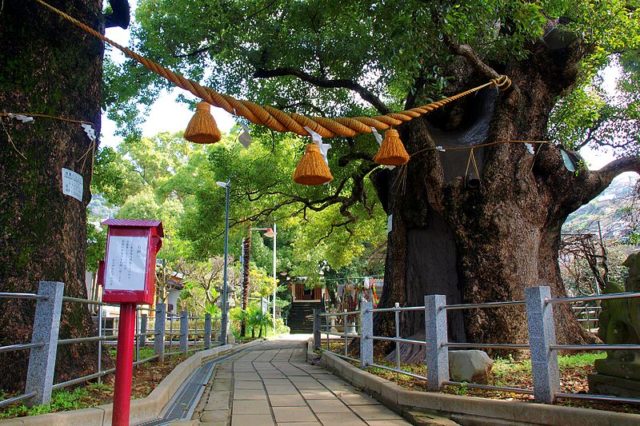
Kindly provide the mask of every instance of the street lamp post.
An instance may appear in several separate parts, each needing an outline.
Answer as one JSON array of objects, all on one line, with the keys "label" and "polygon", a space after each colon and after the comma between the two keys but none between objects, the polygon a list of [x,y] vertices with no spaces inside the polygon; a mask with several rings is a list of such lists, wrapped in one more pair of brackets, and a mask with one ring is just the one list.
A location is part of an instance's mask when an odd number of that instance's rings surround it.
[{"label": "street lamp post", "polygon": [[268,238],[273,238],[273,274],[274,286],[272,298],[272,326],[275,334],[276,326],[276,310],[277,288],[277,278],[276,274],[277,264],[277,224],[273,223],[273,228],[250,228],[253,230],[266,231],[264,236]]},{"label": "street lamp post", "polygon": [[219,340],[222,345],[227,344],[228,324],[228,246],[229,224],[230,185],[230,179],[225,182],[216,182],[217,185],[225,189],[225,224],[224,249],[223,287],[222,312],[221,323],[221,330]]},{"label": "street lamp post", "polygon": [[277,243],[276,245],[277,235],[277,226],[274,222],[273,229],[273,275],[274,285],[273,294],[272,315],[272,319],[273,331],[275,335],[276,329],[276,305],[277,289],[276,264],[277,260],[276,253]]}]

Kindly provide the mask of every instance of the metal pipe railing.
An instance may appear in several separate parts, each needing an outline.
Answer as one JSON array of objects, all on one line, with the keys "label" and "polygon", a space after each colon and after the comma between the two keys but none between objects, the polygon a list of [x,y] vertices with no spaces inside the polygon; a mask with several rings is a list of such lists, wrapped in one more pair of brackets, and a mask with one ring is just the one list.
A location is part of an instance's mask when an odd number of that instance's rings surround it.
[{"label": "metal pipe railing", "polygon": [[27,343],[23,344],[18,344],[3,346],[0,347],[0,353],[12,352],[13,351],[27,350],[27,349],[43,347],[45,345],[42,343]]},{"label": "metal pipe railing", "polygon": [[[67,296],[63,296],[63,302],[71,302],[87,304],[92,304],[101,306],[106,304],[100,301],[87,299],[79,298]],[[111,305],[114,306],[119,306],[117,305]]]},{"label": "metal pipe railing", "polygon": [[351,315],[358,314],[361,312],[359,311],[347,311],[345,310],[344,312],[340,312],[332,313],[328,312],[320,313],[319,315],[323,317],[337,317],[345,315]]},{"label": "metal pipe railing", "polygon": [[619,350],[640,350],[640,345],[636,344],[585,344],[581,345],[550,345],[549,347],[554,350],[568,350],[577,351],[581,350],[594,351]]},{"label": "metal pipe railing", "polygon": [[0,408],[7,406],[26,400],[35,396],[37,392],[33,391],[28,393],[20,395],[0,401]]},{"label": "metal pipe railing", "polygon": [[48,300],[48,297],[30,293],[8,292],[1,292],[0,295],[0,299],[27,299],[44,300]]},{"label": "metal pipe railing", "polygon": [[82,343],[87,342],[108,341],[113,340],[117,340],[118,336],[99,336],[83,337],[77,338],[61,339],[57,341],[59,346],[70,344]]},{"label": "metal pipe railing", "polygon": [[[361,351],[362,359],[358,360],[347,356],[346,343],[348,337],[355,338],[355,334],[347,333],[347,315],[359,314],[358,311],[322,314],[325,319],[323,326],[321,317],[313,329],[326,335],[327,351],[339,357],[359,362],[362,367],[370,366],[384,369],[423,380],[427,378],[401,368],[400,349],[401,343],[423,346],[437,356],[427,359],[427,370],[429,374],[428,387],[432,390],[439,390],[443,385],[460,386],[486,390],[516,392],[523,394],[533,394],[537,402],[552,403],[554,398],[568,398],[602,400],[638,404],[640,399],[598,395],[561,393],[559,380],[554,381],[560,372],[557,362],[557,351],[604,351],[615,350],[640,351],[640,344],[589,344],[583,345],[557,344],[553,333],[538,331],[552,329],[555,325],[550,307],[545,305],[557,303],[591,302],[596,301],[640,297],[640,293],[623,293],[567,298],[551,298],[550,287],[540,286],[525,289],[526,300],[447,305],[443,296],[433,296],[425,297],[425,306],[401,308],[398,304],[389,308],[364,308],[360,318],[365,319],[364,314],[374,312],[394,312],[395,333],[391,336],[376,336],[367,331],[365,336],[360,336],[363,342],[374,340],[393,342],[396,350],[395,367],[373,363],[371,358],[365,358]],[[512,350],[532,351],[532,361],[536,362],[532,374],[536,385],[534,389],[521,388],[512,386],[500,386],[452,381],[444,374],[448,371],[447,356],[441,356],[440,348],[436,351],[424,341],[400,337],[400,312],[425,310],[425,315],[434,320],[434,313],[452,310],[492,308],[525,305],[528,325],[535,338],[528,343],[476,343],[448,342],[446,335],[446,322],[442,322],[445,328],[444,339],[440,337],[441,330],[427,328],[426,332],[433,340],[435,332],[437,346],[445,351],[457,348]],[[571,307],[578,317],[578,321],[597,325],[598,319],[597,314],[602,311],[601,306],[577,306]],[[330,335],[345,339],[345,354],[331,352]],[[331,331],[328,322],[329,317],[342,317],[345,329],[344,334]],[[372,319],[368,318],[368,325],[361,324],[361,330],[372,329]],[[538,355],[533,356],[532,345],[534,345]],[[322,347],[321,340],[315,347]],[[432,378],[432,371],[439,372]]]},{"label": "metal pipe railing", "polygon": [[462,386],[470,388],[489,390],[504,391],[526,394],[533,394],[533,390],[524,388],[513,387],[505,386],[485,385],[481,384],[464,382],[452,381],[444,381],[444,385]]},{"label": "metal pipe railing", "polygon": [[379,364],[374,363],[369,366],[379,368],[391,371],[412,377],[418,379],[427,381],[426,377],[404,370],[391,367]]},{"label": "metal pipe railing", "polygon": [[617,293],[603,294],[591,296],[566,297],[558,298],[550,298],[545,300],[545,302],[553,304],[558,303],[571,303],[591,301],[606,300],[618,299],[629,298],[640,298],[640,292],[624,292],[622,293]]},{"label": "metal pipe railing", "polygon": [[375,313],[386,312],[397,312],[418,311],[424,311],[424,306],[404,307],[394,306],[396,307],[384,308],[376,308],[370,309],[370,311]]},{"label": "metal pipe railing", "polygon": [[110,368],[112,369],[105,370],[95,373],[84,376],[59,383],[53,385],[52,388],[54,390],[61,389],[70,386],[85,382],[93,379],[100,378],[111,373],[115,372],[115,368]]},{"label": "metal pipe railing", "polygon": [[425,346],[428,344],[424,341],[409,339],[399,338],[395,337],[373,336],[365,336],[366,339],[370,339],[384,341],[396,342],[416,345]]},{"label": "metal pipe railing", "polygon": [[486,344],[482,343],[458,343],[450,342],[443,345],[450,348],[463,348],[486,349],[524,349],[529,350],[530,348],[529,344],[512,344],[504,343],[506,344],[498,343],[490,343]]},{"label": "metal pipe railing", "polygon": [[481,308],[494,308],[506,306],[525,305],[525,301],[502,301],[500,302],[491,302],[468,304],[458,304],[446,305],[441,309],[452,310],[459,310]]},{"label": "metal pipe railing", "polygon": [[581,399],[586,400],[607,401],[618,402],[622,403],[635,404],[640,404],[640,399],[634,398],[621,397],[608,395],[581,394],[568,393],[555,393],[556,398]]},{"label": "metal pipe railing", "polygon": [[[111,319],[113,325],[109,327],[102,307],[119,305],[104,303],[98,300],[94,300],[68,296],[63,296],[63,283],[51,282],[40,282],[38,294],[15,292],[0,292],[0,299],[21,299],[37,301],[36,312],[46,308],[45,315],[53,309],[63,303],[78,303],[88,305],[96,305],[95,309],[90,309],[97,317],[97,336],[74,337],[60,340],[57,335],[53,345],[48,350],[55,350],[62,346],[81,343],[97,343],[98,347],[97,356],[97,371],[87,375],[51,385],[35,385],[43,388],[41,392],[33,391],[0,401],[0,408],[30,399],[36,399],[36,404],[42,393],[45,402],[53,389],[58,389],[79,384],[94,379],[100,380],[103,376],[113,373],[115,369],[102,370],[103,347],[107,343],[112,349],[117,337],[117,328],[118,316]],[[159,335],[165,335],[166,331],[142,329],[137,322],[135,335],[136,341],[136,361],[132,364],[139,365],[162,357],[159,353],[141,360],[140,348],[146,343],[139,337],[154,336],[153,340],[157,350],[157,340]],[[200,344],[204,341],[198,337],[206,328],[207,322],[201,328],[199,322],[202,318],[191,314],[188,324],[194,327],[186,332],[195,335],[193,340],[187,340],[187,345],[192,346],[190,351],[201,349]],[[39,351],[48,346],[41,341],[34,341],[30,343],[23,343],[0,346],[0,353],[7,353],[16,351],[31,350],[31,359],[35,348]],[[138,321],[142,312],[152,312],[151,306],[136,306]],[[173,345],[173,321],[177,316],[169,315],[170,325],[170,345]],[[46,323],[55,326],[55,319]],[[109,331],[114,335],[106,335]],[[56,296],[51,296],[52,291]],[[174,354],[169,351],[168,355]]]}]

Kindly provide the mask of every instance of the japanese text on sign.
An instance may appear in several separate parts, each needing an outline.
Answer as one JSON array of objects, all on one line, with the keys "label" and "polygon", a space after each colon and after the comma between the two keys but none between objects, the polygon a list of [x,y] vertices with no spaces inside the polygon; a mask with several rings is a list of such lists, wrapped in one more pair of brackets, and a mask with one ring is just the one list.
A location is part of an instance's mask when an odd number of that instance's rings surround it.
[{"label": "japanese text on sign", "polygon": [[68,195],[82,202],[83,196],[83,176],[71,170],[62,167],[62,178],[63,194]]},{"label": "japanese text on sign", "polygon": [[144,237],[111,236],[109,239],[109,245],[106,265],[105,290],[118,290],[139,291],[144,290],[147,258],[147,249],[148,239]]}]

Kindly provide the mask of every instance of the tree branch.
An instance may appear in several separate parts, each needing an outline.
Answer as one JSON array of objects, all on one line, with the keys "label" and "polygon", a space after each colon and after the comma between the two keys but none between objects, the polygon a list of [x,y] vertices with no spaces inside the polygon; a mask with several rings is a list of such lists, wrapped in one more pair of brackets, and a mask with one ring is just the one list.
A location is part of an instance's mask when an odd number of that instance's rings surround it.
[{"label": "tree branch", "polygon": [[491,79],[497,78],[501,75],[484,62],[482,60],[471,46],[466,44],[458,44],[453,42],[446,34],[444,37],[444,42],[452,53],[464,57],[471,66],[483,75]]},{"label": "tree branch", "polygon": [[292,76],[318,87],[325,88],[344,88],[354,91],[359,94],[361,98],[371,104],[376,110],[382,114],[386,114],[390,112],[389,108],[372,92],[354,81],[347,79],[330,79],[314,76],[306,72],[292,68],[284,67],[269,70],[261,68],[257,68],[253,75],[256,78],[268,78],[288,76]]},{"label": "tree branch", "polygon": [[571,213],[594,198],[606,188],[616,176],[622,173],[632,171],[640,174],[640,156],[630,156],[617,159],[609,163],[601,169],[595,171],[579,170],[576,174],[566,170],[559,149],[550,145],[544,145],[538,152],[538,159],[534,166],[534,172],[540,182],[544,182],[550,191],[550,195],[555,199],[554,203],[555,207],[552,216],[563,220]]},{"label": "tree branch", "polygon": [[617,159],[610,162],[601,169],[597,171],[589,172],[591,174],[595,174],[598,179],[608,181],[607,185],[618,175],[625,172],[635,172],[640,174],[640,157],[636,156],[630,156]]},{"label": "tree branch", "polygon": [[128,0],[109,0],[112,11],[110,14],[104,15],[105,21],[105,28],[118,27],[125,29],[127,29],[130,23],[130,6]]}]

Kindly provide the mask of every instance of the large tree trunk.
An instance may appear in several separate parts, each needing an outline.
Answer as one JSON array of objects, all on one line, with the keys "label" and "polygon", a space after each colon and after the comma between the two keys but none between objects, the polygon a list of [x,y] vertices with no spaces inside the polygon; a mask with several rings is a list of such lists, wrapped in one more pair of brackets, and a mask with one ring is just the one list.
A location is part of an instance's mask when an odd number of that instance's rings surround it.
[{"label": "large tree trunk", "polygon": [[[0,134],[0,291],[19,292],[37,292],[38,280],[60,281],[65,283],[65,295],[85,298],[87,294],[85,285],[86,207],[90,199],[89,185],[92,171],[92,154],[89,139],[79,124],[46,118],[36,118],[34,123],[26,124],[4,117]],[[96,133],[100,132],[100,108],[103,48],[102,43],[76,29],[33,1],[5,1],[0,9],[0,71],[0,104],[3,112],[49,114],[93,123]],[[0,345],[30,342],[35,305],[33,301],[0,301]],[[96,348],[95,344],[61,346],[57,357],[56,382],[96,370]],[[96,332],[86,304],[64,303],[59,338],[88,336]],[[0,388],[23,390],[29,351],[1,354],[2,374],[0,378]],[[101,0],[59,0],[52,3],[96,28],[102,27]],[[61,168],[71,169],[84,177],[83,202],[62,194]]]},{"label": "large tree trunk", "polygon": [[[507,66],[504,71],[514,82],[513,88],[501,94],[494,88],[489,88],[425,119],[416,119],[400,127],[401,136],[413,158],[406,167],[376,171],[372,178],[387,212],[393,215],[392,231],[389,235],[384,291],[381,306],[392,306],[395,301],[407,306],[423,305],[424,294],[445,294],[449,303],[475,303],[492,301],[523,300],[526,286],[549,285],[554,296],[565,296],[557,261],[561,227],[567,215],[594,197],[609,184],[615,174],[629,169],[629,165],[617,165],[602,172],[581,171],[577,175],[564,168],[558,148],[546,144],[533,156],[522,143],[498,144],[473,149],[479,174],[468,160],[472,151],[467,147],[499,141],[546,139],[549,114],[561,92],[574,84],[579,47],[575,45],[555,52],[541,48],[526,61]],[[449,341],[490,343],[526,343],[528,337],[524,310],[522,306],[458,311],[449,313]],[[583,332],[567,306],[557,306],[555,311],[558,339],[561,343],[590,341],[594,337]],[[424,335],[424,316],[415,314],[403,316],[402,336]],[[471,87],[486,78],[473,69],[462,66],[465,79],[457,89]],[[377,334],[385,335],[394,331],[390,315],[381,315],[376,322]],[[405,360],[423,361],[423,353],[407,349]],[[439,153],[435,146],[462,147]]]}]

